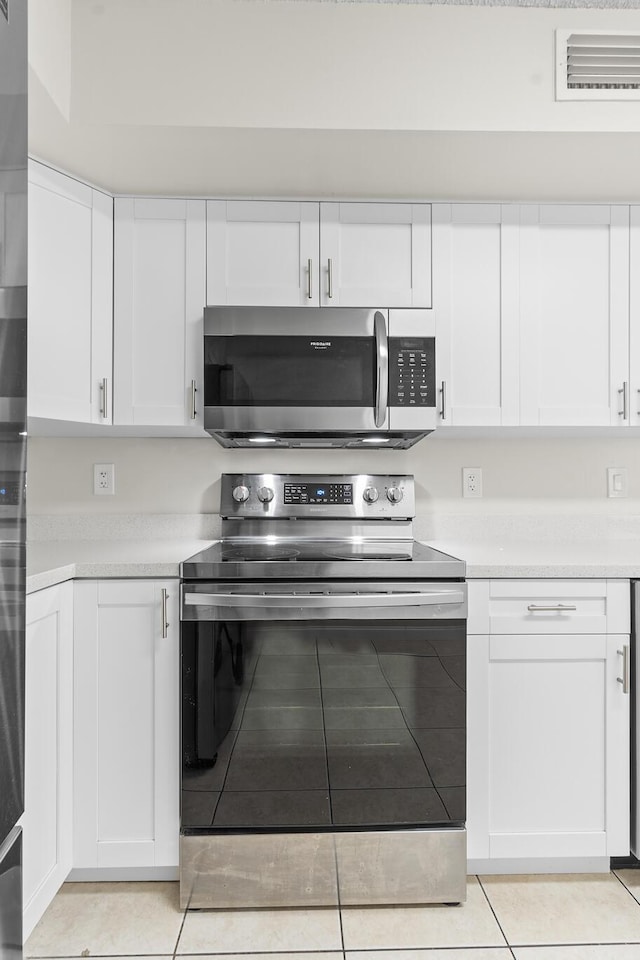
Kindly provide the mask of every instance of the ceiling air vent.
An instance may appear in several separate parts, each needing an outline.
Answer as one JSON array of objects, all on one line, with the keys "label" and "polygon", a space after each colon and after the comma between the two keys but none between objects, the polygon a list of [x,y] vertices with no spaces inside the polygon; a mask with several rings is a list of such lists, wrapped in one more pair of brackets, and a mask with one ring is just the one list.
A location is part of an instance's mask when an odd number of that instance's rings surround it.
[{"label": "ceiling air vent", "polygon": [[624,33],[604,33],[600,31],[587,31],[575,32],[559,29],[556,33],[556,100],[640,100],[640,34]]}]

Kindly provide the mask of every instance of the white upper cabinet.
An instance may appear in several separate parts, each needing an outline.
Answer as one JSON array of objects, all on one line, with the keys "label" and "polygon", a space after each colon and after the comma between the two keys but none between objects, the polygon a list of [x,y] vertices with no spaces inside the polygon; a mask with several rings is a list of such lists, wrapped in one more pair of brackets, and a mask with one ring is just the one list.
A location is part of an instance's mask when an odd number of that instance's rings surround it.
[{"label": "white upper cabinet", "polygon": [[115,405],[114,418],[116,424],[175,426],[202,425],[203,313],[205,301],[205,200],[121,198],[115,200],[114,331]]},{"label": "white upper cabinet", "polygon": [[330,203],[279,201],[207,201],[207,303],[211,305],[346,306],[399,308],[431,306],[431,229],[429,204],[391,203]]},{"label": "white upper cabinet", "polygon": [[640,206],[635,205],[630,208],[630,373],[629,396],[629,422],[635,426],[640,425]]},{"label": "white upper cabinet", "polygon": [[207,304],[215,305],[317,306],[319,285],[319,239],[318,228],[319,206],[317,202],[267,201],[235,201],[213,200],[207,202]]},{"label": "white upper cabinet", "polygon": [[111,423],[113,198],[36,162],[29,162],[28,303],[28,412],[31,416],[90,423]]},{"label": "white upper cabinet", "polygon": [[521,354],[520,381],[521,423],[527,425],[629,425],[629,371],[628,348],[629,326],[629,208],[625,206],[593,205],[526,205],[521,208],[520,247],[520,305]]},{"label": "white upper cabinet", "polygon": [[440,425],[512,425],[518,423],[518,226],[518,207],[514,205],[486,204],[433,204],[433,264],[434,286],[433,300],[437,335],[437,373],[440,392]]},{"label": "white upper cabinet", "polygon": [[427,204],[393,203],[336,203],[322,202],[320,206],[320,300],[321,306],[410,308],[431,307],[431,206]]}]

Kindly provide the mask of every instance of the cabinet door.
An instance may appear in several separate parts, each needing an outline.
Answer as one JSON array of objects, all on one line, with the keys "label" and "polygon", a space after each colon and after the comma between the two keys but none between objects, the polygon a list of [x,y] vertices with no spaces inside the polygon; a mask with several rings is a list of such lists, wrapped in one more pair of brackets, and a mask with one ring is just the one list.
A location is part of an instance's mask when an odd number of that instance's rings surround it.
[{"label": "cabinet door", "polygon": [[[179,799],[178,581],[102,581],[76,583],[75,660],[75,709],[74,868],[141,868],[174,867],[178,864]],[[167,621],[163,616],[163,589],[166,593]]]},{"label": "cabinet door", "polygon": [[433,247],[434,309],[436,318],[438,379],[441,390],[440,425],[512,425],[518,423],[518,207],[511,205],[489,204],[435,204],[433,208]]},{"label": "cabinet door", "polygon": [[[488,693],[470,695],[469,723],[481,748],[482,766],[474,756],[475,786],[470,770],[470,799],[474,799],[475,856],[498,858],[626,856],[629,850],[629,697],[617,679],[622,676],[622,650],[629,642],[627,635],[490,636],[485,647],[487,660],[484,677],[476,664],[475,684]],[[483,638],[469,637],[470,647]]]},{"label": "cabinet door", "polygon": [[73,584],[69,582],[28,596],[26,608],[25,782],[25,810],[22,820],[24,840],[23,850],[24,936],[26,940],[71,870],[72,857],[73,719],[72,713],[73,691]]},{"label": "cabinet door", "polygon": [[322,306],[345,306],[398,308],[431,306],[431,206],[427,204],[385,203],[320,203],[320,302]]},{"label": "cabinet door", "polygon": [[28,299],[28,412],[30,416],[81,422],[111,423],[109,400],[112,364],[112,199],[82,183],[31,161],[29,166]]},{"label": "cabinet door", "polygon": [[318,202],[230,201],[207,201],[207,305],[318,306],[319,272],[318,249]]},{"label": "cabinet door", "polygon": [[635,205],[630,208],[630,386],[629,407],[630,423],[636,426],[640,425],[640,206]]},{"label": "cabinet door", "polygon": [[521,423],[540,425],[628,425],[628,402],[624,402],[628,390],[629,282],[629,208],[625,206],[535,205],[521,207],[521,272],[520,289],[521,317]]},{"label": "cabinet door", "polygon": [[202,426],[202,409],[197,392],[202,390],[203,311],[205,302],[205,201],[196,200],[159,199],[127,199],[115,200],[115,273],[114,277],[115,393],[114,417],[116,424],[175,426]]}]

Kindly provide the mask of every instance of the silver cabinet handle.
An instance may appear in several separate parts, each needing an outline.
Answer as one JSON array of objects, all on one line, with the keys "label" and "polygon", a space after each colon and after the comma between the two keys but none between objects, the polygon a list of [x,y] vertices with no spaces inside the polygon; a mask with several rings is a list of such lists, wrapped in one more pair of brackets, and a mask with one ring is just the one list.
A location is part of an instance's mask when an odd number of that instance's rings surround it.
[{"label": "silver cabinet handle", "polygon": [[162,623],[162,638],[166,639],[168,635],[168,630],[169,624],[167,616],[167,610],[168,592],[164,587],[161,591],[161,601],[162,607],[161,611]]},{"label": "silver cabinet handle", "polygon": [[297,608],[353,608],[383,606],[425,606],[441,604],[460,604],[464,602],[465,596],[463,590],[441,590],[430,593],[412,592],[357,593],[349,594],[345,593],[305,594],[286,593],[256,594],[229,593],[209,594],[201,593],[191,594],[185,593],[183,603],[187,606],[227,606]]},{"label": "silver cabinet handle", "polygon": [[328,272],[328,287],[327,294],[329,299],[333,298],[332,270],[332,259],[329,258],[328,261],[327,274]]},{"label": "silver cabinet handle", "polygon": [[623,657],[623,674],[622,678],[618,677],[616,678],[618,683],[622,684],[623,694],[628,694],[630,689],[630,668],[629,645],[623,645],[622,649],[616,652]]},{"label": "silver cabinet handle", "polygon": [[308,299],[312,300],[312,260],[310,257],[307,262],[307,278],[308,282],[307,287],[307,293]]},{"label": "silver cabinet handle", "polygon": [[101,399],[101,416],[104,420],[108,418],[108,378],[103,378],[103,379],[100,385]]},{"label": "silver cabinet handle", "polygon": [[618,390],[618,394],[622,394],[622,410],[618,410],[618,416],[622,417],[625,421],[628,419],[628,382],[625,381],[622,388]]},{"label": "silver cabinet handle", "polygon": [[561,604],[549,605],[528,604],[527,610],[533,612],[539,611],[556,612],[567,612],[576,611],[576,605]]},{"label": "silver cabinet handle", "polygon": [[194,421],[197,417],[196,398],[197,389],[197,385],[195,380],[191,380],[191,406],[190,419]]},{"label": "silver cabinet handle", "polygon": [[375,427],[383,427],[387,414],[388,396],[388,342],[386,326],[384,315],[380,311],[376,311],[374,318],[374,331],[376,346],[377,366],[375,420]]},{"label": "silver cabinet handle", "polygon": [[440,415],[442,420],[446,420],[446,381],[443,380],[441,383],[440,393],[441,397],[441,402]]}]

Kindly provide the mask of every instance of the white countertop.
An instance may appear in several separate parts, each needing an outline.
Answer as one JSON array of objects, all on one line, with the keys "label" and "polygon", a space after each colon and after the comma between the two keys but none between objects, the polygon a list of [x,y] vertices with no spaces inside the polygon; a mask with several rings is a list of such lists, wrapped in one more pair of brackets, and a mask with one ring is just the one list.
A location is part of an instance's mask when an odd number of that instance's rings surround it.
[{"label": "white countertop", "polygon": [[504,539],[496,540],[484,539],[480,540],[430,540],[429,545],[466,561],[468,579],[508,578],[620,578],[625,579],[640,578],[640,540],[633,539],[601,540],[558,540],[542,539],[536,540]]},{"label": "white countertop", "polygon": [[49,586],[74,578],[94,579],[109,578],[163,578],[180,577],[179,565],[182,561],[210,545],[212,540],[179,538],[164,540],[80,540],[27,542],[27,593],[31,593]]},{"label": "white countertop", "polygon": [[[503,539],[499,540],[435,540],[428,540],[429,545],[466,561],[468,579],[507,578],[640,578],[640,540],[576,540],[572,541]],[[214,541],[201,539],[175,538],[164,539],[35,541],[27,543],[27,592],[31,593],[51,585],[75,578],[93,579],[108,578],[162,578],[179,577],[179,563],[208,546]]]}]

